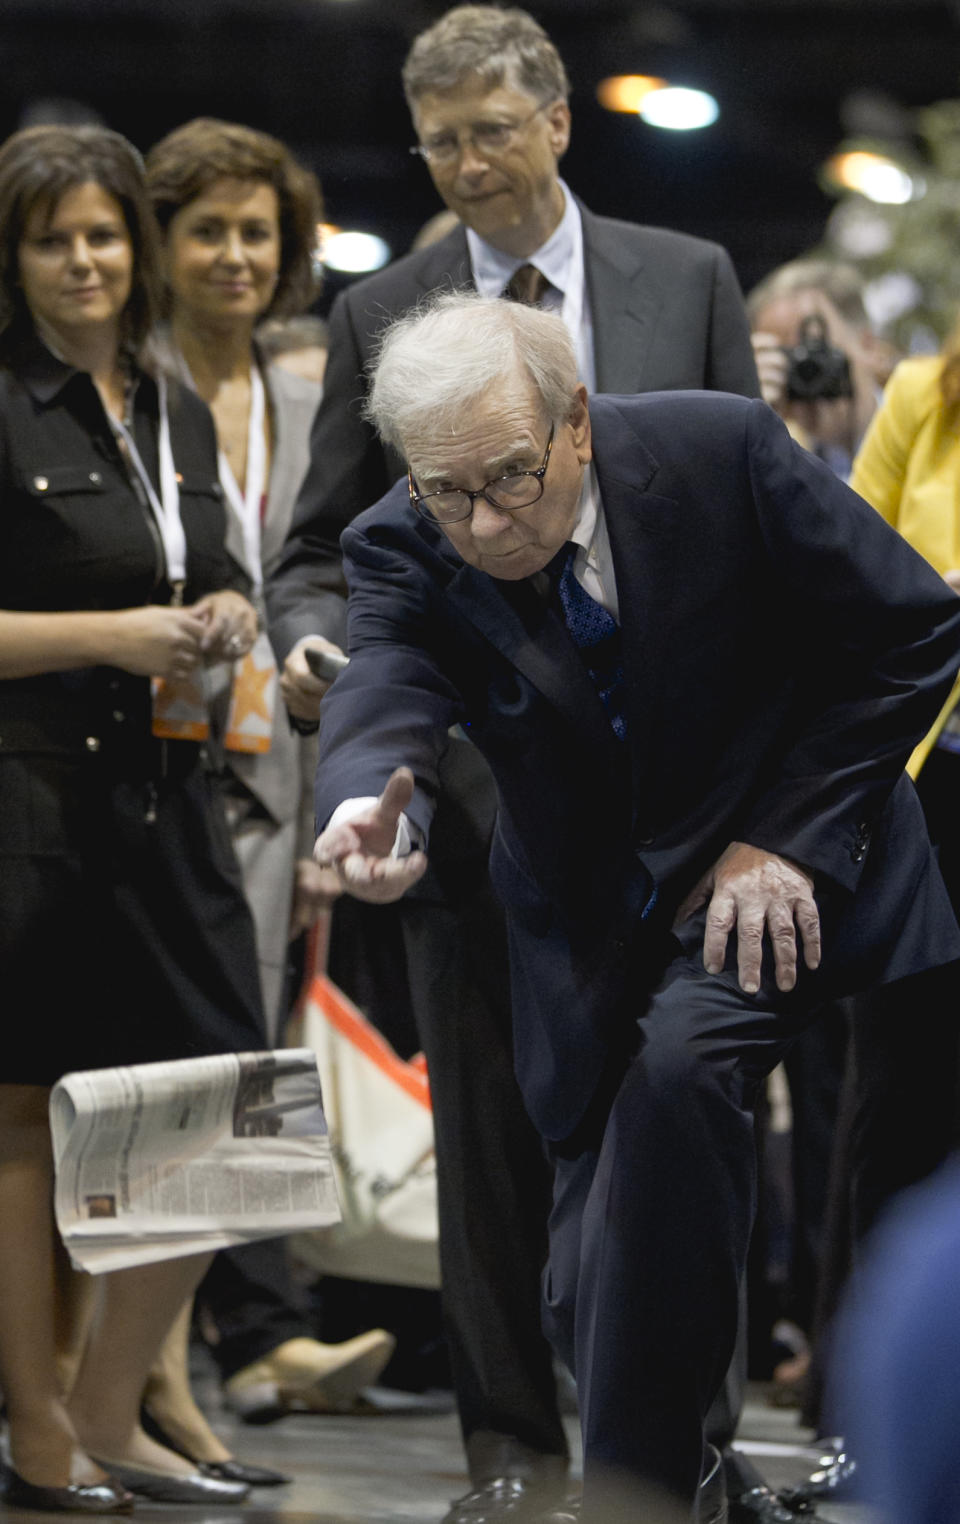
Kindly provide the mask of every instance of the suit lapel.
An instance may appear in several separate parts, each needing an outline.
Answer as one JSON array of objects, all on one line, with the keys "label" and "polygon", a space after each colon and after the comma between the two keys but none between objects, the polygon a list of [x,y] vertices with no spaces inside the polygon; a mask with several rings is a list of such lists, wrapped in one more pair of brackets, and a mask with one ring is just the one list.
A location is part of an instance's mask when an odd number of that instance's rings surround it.
[{"label": "suit lapel", "polygon": [[656,793],[658,743],[670,721],[670,649],[676,630],[686,579],[684,564],[689,555],[682,536],[676,534],[677,501],[653,492],[658,464],[635,432],[633,449],[625,452],[623,426],[630,421],[603,399],[590,400],[598,479],[616,577],[623,646],[628,745],[630,749],[635,808],[643,815]]},{"label": "suit lapel", "polygon": [[500,582],[464,564],[449,582],[447,593],[478,631],[581,733],[586,729],[594,742],[615,761],[619,747],[605,710],[561,619],[551,611],[529,582]]},{"label": "suit lapel", "polygon": [[659,314],[657,300],[641,283],[645,258],[635,247],[628,247],[602,220],[595,217],[581,204],[586,282],[593,325],[597,391],[603,393],[630,393],[642,390],[642,378],[651,335]]},{"label": "suit lapel", "polygon": [[450,291],[465,288],[474,289],[474,283],[465,230],[459,225],[445,238],[439,241],[432,250],[428,249],[417,272],[417,282],[424,292]]}]

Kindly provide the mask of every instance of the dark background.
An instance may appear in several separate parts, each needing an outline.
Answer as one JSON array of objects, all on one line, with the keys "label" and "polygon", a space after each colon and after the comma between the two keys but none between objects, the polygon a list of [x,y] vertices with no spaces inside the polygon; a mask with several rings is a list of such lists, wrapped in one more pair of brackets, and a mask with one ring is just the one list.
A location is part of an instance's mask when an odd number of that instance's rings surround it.
[{"label": "dark background", "polygon": [[[555,39],[571,73],[574,132],[564,176],[596,212],[669,226],[717,239],[729,248],[746,288],[774,265],[817,243],[832,203],[817,184],[817,168],[842,137],[960,92],[960,0],[622,0],[533,0],[529,7]],[[201,112],[243,121],[281,136],[322,178],[330,221],[380,233],[398,255],[439,204],[424,166],[406,153],[413,137],[400,86],[400,66],[412,36],[449,7],[447,0],[0,0],[0,127],[5,134],[28,122],[39,103],[61,98],[86,105],[144,149],[174,126]],[[620,71],[656,74],[709,89],[721,101],[721,119],[710,129],[686,134],[668,133],[602,110],[593,95],[598,79]],[[342,278],[328,282],[327,301]]]}]

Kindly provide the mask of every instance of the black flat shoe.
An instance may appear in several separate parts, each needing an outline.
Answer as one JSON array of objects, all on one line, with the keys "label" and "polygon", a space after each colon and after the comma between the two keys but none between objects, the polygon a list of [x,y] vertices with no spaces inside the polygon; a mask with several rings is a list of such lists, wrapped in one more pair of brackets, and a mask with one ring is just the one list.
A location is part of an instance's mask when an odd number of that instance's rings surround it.
[{"label": "black flat shoe", "polygon": [[224,1461],[200,1461],[181,1444],[175,1442],[144,1405],[141,1409],[141,1424],[147,1434],[159,1443],[193,1463],[200,1474],[221,1480],[243,1483],[250,1487],[268,1487],[284,1485],[291,1481],[290,1477],[272,1469],[241,1462],[232,1457]]},{"label": "black flat shoe", "polygon": [[151,1501],[185,1504],[240,1504],[248,1497],[250,1488],[247,1484],[203,1475],[199,1470],[186,1475],[153,1470],[90,1456],[134,1495]]},{"label": "black flat shoe", "polygon": [[221,1462],[203,1462],[197,1464],[197,1469],[202,1475],[228,1481],[243,1483],[250,1487],[270,1487],[289,1484],[291,1477],[269,1468],[248,1464],[232,1458]]},{"label": "black flat shoe", "polygon": [[100,1483],[82,1485],[78,1484],[57,1487],[32,1484],[20,1476],[13,1468],[8,1466],[5,1470],[2,1485],[2,1501],[10,1507],[61,1513],[115,1514],[132,1512],[135,1500],[134,1496],[115,1480],[110,1478]]}]

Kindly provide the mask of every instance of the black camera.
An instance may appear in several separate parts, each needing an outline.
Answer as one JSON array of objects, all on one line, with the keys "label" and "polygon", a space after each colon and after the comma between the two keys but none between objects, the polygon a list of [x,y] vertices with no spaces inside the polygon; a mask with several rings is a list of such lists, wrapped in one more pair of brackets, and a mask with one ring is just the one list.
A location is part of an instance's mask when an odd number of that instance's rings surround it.
[{"label": "black camera", "polygon": [[824,318],[812,314],[801,321],[797,344],[784,350],[788,360],[787,395],[789,400],[818,401],[852,397],[853,391],[849,361],[844,351],[829,345]]}]

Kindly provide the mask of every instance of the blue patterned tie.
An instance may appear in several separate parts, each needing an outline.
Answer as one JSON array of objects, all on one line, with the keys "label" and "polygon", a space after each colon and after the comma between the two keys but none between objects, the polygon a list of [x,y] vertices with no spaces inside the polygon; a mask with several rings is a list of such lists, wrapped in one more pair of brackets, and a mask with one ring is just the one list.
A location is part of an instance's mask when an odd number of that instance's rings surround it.
[{"label": "blue patterned tie", "polygon": [[622,741],[626,733],[626,719],[623,707],[623,675],[620,628],[613,616],[587,592],[574,575],[574,562],[578,548],[575,542],[569,542],[548,569],[556,579],[556,586],[567,629],[580,651],[585,665],[603,703],[615,733]]}]

